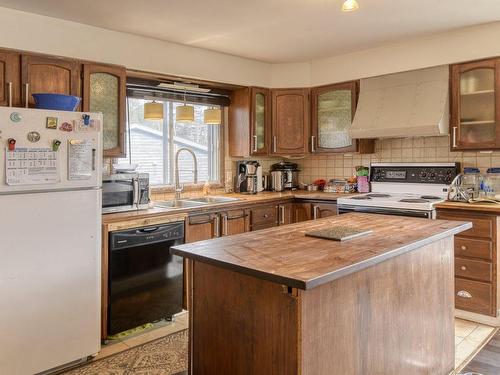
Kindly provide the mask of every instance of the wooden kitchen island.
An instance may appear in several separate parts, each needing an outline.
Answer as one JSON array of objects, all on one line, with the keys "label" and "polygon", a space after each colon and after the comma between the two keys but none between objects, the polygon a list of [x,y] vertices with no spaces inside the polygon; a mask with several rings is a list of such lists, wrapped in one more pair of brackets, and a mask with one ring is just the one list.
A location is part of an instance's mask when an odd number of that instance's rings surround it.
[{"label": "wooden kitchen island", "polygon": [[[422,374],[445,375],[454,369],[454,294],[453,235],[471,228],[470,223],[352,213],[338,216],[173,247],[173,253],[189,258],[190,346],[190,374],[272,375],[407,375]],[[340,242],[304,236],[305,232],[334,226],[346,226],[372,230],[371,234],[344,242]]]}]

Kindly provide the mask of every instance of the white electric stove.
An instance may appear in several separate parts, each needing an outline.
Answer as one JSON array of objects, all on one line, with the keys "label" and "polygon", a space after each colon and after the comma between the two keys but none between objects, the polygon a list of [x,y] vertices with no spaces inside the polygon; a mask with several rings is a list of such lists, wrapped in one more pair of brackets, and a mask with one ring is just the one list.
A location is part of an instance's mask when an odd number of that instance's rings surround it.
[{"label": "white electric stove", "polygon": [[459,163],[372,163],[370,167],[370,173],[371,193],[362,194],[348,198],[339,198],[337,201],[339,213],[356,212],[362,212],[419,217],[434,219],[436,215],[435,205],[446,200],[450,184],[460,169]]}]

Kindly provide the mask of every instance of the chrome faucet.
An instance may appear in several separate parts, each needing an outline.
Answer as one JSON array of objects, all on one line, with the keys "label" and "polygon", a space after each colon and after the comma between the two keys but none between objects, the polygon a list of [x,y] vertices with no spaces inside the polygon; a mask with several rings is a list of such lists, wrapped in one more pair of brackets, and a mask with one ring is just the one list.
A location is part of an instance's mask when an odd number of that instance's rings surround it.
[{"label": "chrome faucet", "polygon": [[175,199],[179,199],[181,198],[181,194],[183,190],[183,185],[179,183],[179,155],[181,151],[186,151],[192,155],[194,164],[194,169],[193,173],[194,173],[193,183],[197,185],[198,179],[198,164],[197,159],[195,153],[191,150],[187,148],[182,148],[178,149],[175,155]]}]

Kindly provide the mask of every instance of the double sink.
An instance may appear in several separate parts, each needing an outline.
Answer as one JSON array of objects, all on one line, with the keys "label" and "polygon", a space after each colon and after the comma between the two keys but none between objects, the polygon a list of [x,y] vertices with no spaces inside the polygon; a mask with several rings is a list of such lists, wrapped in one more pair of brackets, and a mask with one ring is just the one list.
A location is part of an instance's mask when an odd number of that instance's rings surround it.
[{"label": "double sink", "polygon": [[155,201],[155,207],[158,207],[168,209],[175,209],[190,208],[207,206],[215,204],[228,203],[235,202],[241,200],[238,198],[229,197],[211,196],[195,198],[186,199],[182,199],[161,201]]}]

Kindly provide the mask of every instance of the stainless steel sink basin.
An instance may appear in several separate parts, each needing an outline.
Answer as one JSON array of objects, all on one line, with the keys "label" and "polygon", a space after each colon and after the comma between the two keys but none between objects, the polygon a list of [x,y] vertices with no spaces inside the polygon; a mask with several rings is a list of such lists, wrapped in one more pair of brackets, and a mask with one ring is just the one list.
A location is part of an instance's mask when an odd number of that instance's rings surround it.
[{"label": "stainless steel sink basin", "polygon": [[210,196],[205,197],[187,199],[190,201],[193,202],[203,202],[207,204],[227,203],[232,202],[238,201],[241,199],[232,197],[211,196]]},{"label": "stainless steel sink basin", "polygon": [[158,201],[153,204],[157,207],[174,209],[179,208],[190,208],[195,207],[206,206],[208,203],[200,201],[184,200],[170,200],[166,201]]}]

